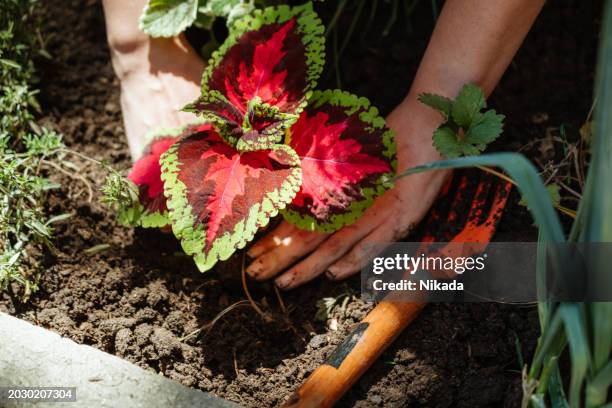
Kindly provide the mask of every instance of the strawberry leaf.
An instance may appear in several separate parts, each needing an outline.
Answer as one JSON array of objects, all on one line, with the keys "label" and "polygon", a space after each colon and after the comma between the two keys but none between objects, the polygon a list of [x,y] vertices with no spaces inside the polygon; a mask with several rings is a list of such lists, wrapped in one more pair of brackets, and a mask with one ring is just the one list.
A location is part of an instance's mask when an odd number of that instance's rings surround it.
[{"label": "strawberry leaf", "polygon": [[368,100],[338,90],[314,91],[306,108],[289,131],[287,143],[294,149],[300,158],[302,171],[302,185],[296,197],[283,212],[285,219],[303,229],[331,232],[355,221],[390,185],[389,181],[395,171],[395,147],[392,131],[386,127],[384,119],[380,117],[376,108],[370,106]]},{"label": "strawberry leaf", "polygon": [[205,96],[210,91],[217,91],[224,95],[241,112],[246,113],[250,101],[256,97],[262,102],[278,108],[284,113],[298,113],[303,107],[309,92],[314,88],[321,73],[324,61],[324,29],[310,2],[298,7],[279,6],[258,10],[238,20],[232,25],[228,38],[220,48],[214,52],[202,79],[202,92]]},{"label": "strawberry leaf", "polygon": [[444,157],[449,158],[453,158],[461,156],[463,152],[462,148],[458,139],[454,132],[451,128],[447,127],[440,127],[433,133],[433,145]]},{"label": "strawberry leaf", "polygon": [[202,272],[208,270],[219,260],[227,260],[236,249],[243,248],[254,236],[257,230],[263,226],[295,197],[301,182],[301,172],[298,158],[293,149],[285,145],[277,145],[270,149],[241,153],[226,143],[212,125],[207,125],[194,134],[188,136],[175,143],[161,158],[162,178],[174,234],[179,238],[186,253],[194,256],[195,263]]},{"label": "strawberry leaf", "polygon": [[490,143],[502,134],[503,126],[503,121],[505,117],[504,115],[498,115],[494,110],[490,110],[482,114],[479,113],[476,120],[472,123],[467,132],[463,142],[475,145],[485,145]]},{"label": "strawberry leaf", "polygon": [[424,104],[438,111],[447,119],[450,115],[451,109],[453,102],[452,100],[446,97],[440,95],[428,93],[423,93],[418,96],[418,100]]},{"label": "strawberry leaf", "polygon": [[241,3],[241,0],[206,0],[202,6],[198,9],[201,13],[217,17],[227,17],[231,12],[234,7]]},{"label": "strawberry leaf", "polygon": [[198,10],[198,0],[149,0],[140,18],[139,25],[141,30],[153,37],[170,37],[178,35],[188,27],[193,24],[196,19]]},{"label": "strawberry leaf", "polygon": [[480,110],[486,107],[484,92],[479,87],[472,83],[468,83],[461,89],[452,106],[452,117],[457,124],[465,129],[469,128],[470,126],[479,114]]},{"label": "strawberry leaf", "polygon": [[451,158],[462,156],[478,155],[486,149],[487,145],[496,139],[502,133],[504,116],[496,114],[495,110],[489,110],[483,113],[480,111],[487,106],[483,91],[475,85],[470,83],[464,86],[455,100],[438,95],[425,93],[419,95],[419,101],[437,110],[444,116],[445,120],[433,133],[433,145],[444,157]]}]

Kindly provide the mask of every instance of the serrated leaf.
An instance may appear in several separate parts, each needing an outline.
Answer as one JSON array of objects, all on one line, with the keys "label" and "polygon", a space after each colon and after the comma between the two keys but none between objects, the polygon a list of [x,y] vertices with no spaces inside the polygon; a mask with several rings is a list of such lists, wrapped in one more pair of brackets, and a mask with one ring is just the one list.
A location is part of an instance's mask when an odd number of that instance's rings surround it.
[{"label": "serrated leaf", "polygon": [[244,114],[236,107],[219,91],[212,90],[203,94],[195,101],[184,107],[183,111],[195,113],[205,121],[214,124],[217,131],[223,138],[227,142],[233,147],[242,135],[242,124],[244,120]]},{"label": "serrated leaf", "polygon": [[226,23],[228,27],[233,26],[236,21],[250,14],[255,8],[253,2],[247,2],[245,3],[240,3],[234,6],[231,10],[227,16],[227,21]]},{"label": "serrated leaf", "polygon": [[459,144],[461,151],[461,155],[464,156],[474,156],[478,155],[484,150],[484,146],[482,145],[472,145],[461,140],[460,139]]},{"label": "serrated leaf", "polygon": [[503,128],[503,121],[506,116],[497,114],[494,110],[488,110],[482,114],[478,114],[475,120],[467,131],[463,141],[470,144],[477,145],[487,145],[496,139],[501,135]]},{"label": "serrated leaf", "polygon": [[454,131],[448,127],[440,127],[434,132],[433,137],[433,145],[444,157],[449,158],[454,158],[459,157],[462,153],[462,149],[456,135]]},{"label": "serrated leaf", "polygon": [[428,93],[423,93],[418,96],[418,100],[424,104],[438,111],[447,119],[450,115],[453,102],[452,100],[446,97],[440,95]]},{"label": "serrated leaf", "polygon": [[301,172],[297,155],[289,146],[276,145],[272,149],[241,153],[224,141],[211,125],[200,127],[198,132],[183,138],[172,146],[161,158],[162,178],[174,234],[180,239],[185,252],[193,257],[200,271],[207,271],[219,260],[227,260],[236,249],[243,248],[254,236],[257,230],[263,226],[295,197],[301,182]]},{"label": "serrated leaf", "polygon": [[178,35],[188,27],[192,25],[196,19],[198,10],[198,0],[150,0],[145,8],[140,18],[139,28],[152,37],[170,37]]},{"label": "serrated leaf", "polygon": [[222,17],[227,17],[231,12],[234,7],[241,3],[241,0],[206,0],[204,5],[199,8],[200,12],[211,16]]},{"label": "serrated leaf", "polygon": [[479,87],[472,83],[464,85],[455,100],[452,107],[452,117],[457,124],[467,130],[473,122],[478,117],[480,110],[486,107],[486,103],[484,93]]},{"label": "serrated leaf", "polygon": [[368,100],[338,90],[314,91],[307,107],[290,130],[287,142],[300,157],[303,181],[299,193],[283,213],[285,219],[303,229],[331,232],[355,221],[390,185],[386,183],[395,173],[395,147],[392,131],[385,126],[384,119],[378,115],[376,108],[370,107]]},{"label": "serrated leaf", "polygon": [[119,220],[122,224],[130,226],[155,227],[163,227],[169,224],[167,214],[166,199],[163,193],[163,184],[161,178],[160,156],[168,150],[171,145],[184,135],[196,132],[201,125],[195,124],[169,129],[159,129],[147,136],[148,142],[140,158],[136,161],[127,177],[138,189],[138,201],[128,208],[119,208]]},{"label": "serrated leaf", "polygon": [[299,113],[305,104],[308,94],[314,87],[324,65],[324,29],[310,2],[296,7],[280,6],[257,10],[232,24],[228,38],[213,55],[203,75],[202,88],[204,96],[211,90],[221,93],[228,101],[245,114],[250,101],[257,97],[263,103],[276,107],[286,113]]}]

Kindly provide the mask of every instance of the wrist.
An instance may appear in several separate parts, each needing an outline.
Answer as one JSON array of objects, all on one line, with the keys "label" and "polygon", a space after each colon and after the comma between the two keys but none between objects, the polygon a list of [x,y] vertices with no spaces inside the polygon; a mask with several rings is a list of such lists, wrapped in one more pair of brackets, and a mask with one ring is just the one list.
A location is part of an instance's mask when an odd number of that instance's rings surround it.
[{"label": "wrist", "polygon": [[434,132],[443,121],[441,115],[432,109],[424,105],[417,100],[416,95],[413,97],[409,94],[406,98],[387,118],[387,124],[395,133],[395,140],[397,149],[398,163],[398,169],[401,171],[415,166],[433,161],[440,160],[441,156],[433,145],[432,137]]},{"label": "wrist", "polygon": [[112,61],[115,72],[120,80],[147,75],[155,75],[166,72],[180,72],[188,79],[198,82],[204,67],[203,63],[183,36],[168,38],[152,38],[146,35],[142,36],[138,34],[131,37],[124,37],[120,40],[109,40]]}]

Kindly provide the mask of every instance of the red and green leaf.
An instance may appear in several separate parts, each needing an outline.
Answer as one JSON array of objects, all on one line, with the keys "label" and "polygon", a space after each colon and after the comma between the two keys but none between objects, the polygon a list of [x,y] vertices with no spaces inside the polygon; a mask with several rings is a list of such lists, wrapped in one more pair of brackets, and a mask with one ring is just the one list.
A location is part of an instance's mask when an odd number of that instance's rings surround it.
[{"label": "red and green leaf", "polygon": [[244,114],[231,104],[224,95],[217,91],[210,91],[200,97],[192,103],[184,107],[183,111],[192,112],[198,115],[205,121],[214,124],[218,132],[226,142],[233,146],[235,145],[242,135],[242,127],[244,119]]},{"label": "red and green leaf", "polygon": [[276,107],[284,113],[298,113],[304,106],[309,95],[322,71],[324,60],[324,29],[310,2],[296,7],[280,6],[257,10],[234,23],[224,44],[213,54],[202,80],[202,92],[205,96],[211,91],[217,91],[224,95],[228,101],[242,112],[246,113],[250,101],[257,98],[263,103]]},{"label": "red and green leaf", "polygon": [[184,136],[198,131],[201,124],[192,124],[169,129],[160,129],[150,133],[145,137],[148,141],[140,158],[136,161],[127,177],[138,189],[138,202],[129,208],[119,208],[119,221],[126,225],[148,227],[164,227],[170,223],[164,193],[163,183],[161,179],[161,167],[159,162],[160,156],[164,153],[178,140]]},{"label": "red and green leaf", "polygon": [[240,151],[252,151],[268,149],[275,144],[282,143],[287,131],[297,118],[298,115],[281,112],[277,107],[260,102],[258,98],[254,98],[251,102],[247,110],[243,124],[243,133],[235,147]]},{"label": "red and green leaf", "polygon": [[353,222],[372,204],[374,199],[390,187],[395,170],[395,147],[392,131],[386,127],[384,119],[378,115],[377,109],[370,106],[368,100],[338,90],[314,91],[306,108],[289,131],[286,143],[294,149],[300,158],[302,171],[302,185],[296,197],[283,212],[285,219],[303,229],[331,232]]},{"label": "red and green leaf", "polygon": [[244,247],[254,236],[257,230],[263,226],[295,197],[301,182],[301,174],[298,157],[292,149],[285,145],[276,145],[270,149],[241,153],[226,143],[212,125],[208,125],[195,134],[185,137],[173,145],[162,157],[161,162],[165,193],[168,198],[167,203],[174,233],[179,238],[186,253],[193,255],[197,266],[202,271],[208,270],[219,260],[225,260],[237,249]]}]

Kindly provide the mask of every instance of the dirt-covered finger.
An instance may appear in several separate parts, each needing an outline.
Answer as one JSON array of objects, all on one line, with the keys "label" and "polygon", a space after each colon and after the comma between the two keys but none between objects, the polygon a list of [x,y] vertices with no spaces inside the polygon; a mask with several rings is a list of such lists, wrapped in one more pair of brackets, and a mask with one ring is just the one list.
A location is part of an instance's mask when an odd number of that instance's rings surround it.
[{"label": "dirt-covered finger", "polygon": [[297,231],[297,227],[284,221],[282,223],[251,246],[247,253],[251,258],[256,258],[272,249],[280,246],[287,237]]},{"label": "dirt-covered finger", "polygon": [[305,231],[296,231],[295,233],[283,239],[280,245],[272,249],[255,259],[246,270],[248,274],[258,280],[264,280],[274,276],[294,263],[315,249],[322,242],[327,238],[327,234]]},{"label": "dirt-covered finger", "polygon": [[326,271],[328,267],[348,252],[353,245],[369,233],[373,227],[371,223],[357,223],[353,225],[345,227],[330,237],[323,243],[311,254],[307,258],[296,265],[276,279],[277,286],[286,290],[296,287],[313,279]]},{"label": "dirt-covered finger", "polygon": [[381,245],[392,243],[406,235],[412,228],[412,224],[405,226],[399,226],[392,222],[387,222],[375,229],[352,248],[350,252],[341,258],[327,269],[326,276],[332,280],[342,280],[360,271],[362,267],[379,253],[383,248]]}]

